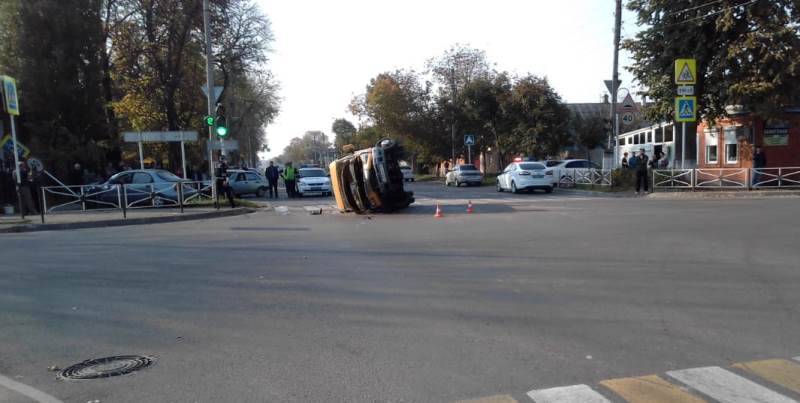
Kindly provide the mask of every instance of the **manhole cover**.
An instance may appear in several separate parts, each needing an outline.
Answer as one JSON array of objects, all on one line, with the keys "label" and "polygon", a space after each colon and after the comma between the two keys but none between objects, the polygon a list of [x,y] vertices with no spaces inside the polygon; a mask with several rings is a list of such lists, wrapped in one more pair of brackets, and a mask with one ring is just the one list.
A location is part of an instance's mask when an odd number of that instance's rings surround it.
[{"label": "manhole cover", "polygon": [[128,374],[150,366],[155,363],[155,357],[147,356],[115,356],[89,360],[71,366],[62,371],[58,375],[58,379],[75,380],[98,379]]}]

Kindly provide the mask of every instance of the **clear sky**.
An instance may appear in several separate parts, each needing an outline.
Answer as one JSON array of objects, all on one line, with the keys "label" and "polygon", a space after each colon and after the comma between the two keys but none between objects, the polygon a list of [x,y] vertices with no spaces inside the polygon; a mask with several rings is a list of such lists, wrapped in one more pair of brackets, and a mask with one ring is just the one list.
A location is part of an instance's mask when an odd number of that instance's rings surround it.
[{"label": "clear sky", "polygon": [[[330,135],[333,119],[341,117],[351,118],[345,109],[354,96],[363,93],[370,79],[380,73],[400,68],[423,70],[426,60],[439,55],[457,42],[485,50],[497,69],[523,74],[529,72],[546,78],[566,102],[598,102],[606,91],[603,81],[612,77],[614,0],[404,0],[257,0],[271,20],[275,39],[269,67],[281,85],[281,114],[266,130],[271,149],[269,156],[278,156],[293,137],[299,137],[307,130],[321,130]],[[624,12],[625,26],[623,36],[631,34],[633,16]],[[621,68],[622,87],[630,86],[630,76]],[[622,65],[627,61],[623,54]]]}]

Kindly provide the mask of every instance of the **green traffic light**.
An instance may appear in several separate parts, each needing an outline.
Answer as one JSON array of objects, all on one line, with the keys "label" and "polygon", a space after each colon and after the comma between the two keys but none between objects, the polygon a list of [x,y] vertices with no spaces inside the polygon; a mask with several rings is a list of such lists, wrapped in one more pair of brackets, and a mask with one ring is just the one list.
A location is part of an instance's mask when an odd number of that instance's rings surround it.
[{"label": "green traffic light", "polygon": [[204,119],[206,123],[209,127],[214,126],[215,122],[215,118],[212,116],[206,116]]},{"label": "green traffic light", "polygon": [[224,126],[219,126],[216,128],[216,132],[219,138],[224,138],[226,137],[228,133],[228,129]]}]

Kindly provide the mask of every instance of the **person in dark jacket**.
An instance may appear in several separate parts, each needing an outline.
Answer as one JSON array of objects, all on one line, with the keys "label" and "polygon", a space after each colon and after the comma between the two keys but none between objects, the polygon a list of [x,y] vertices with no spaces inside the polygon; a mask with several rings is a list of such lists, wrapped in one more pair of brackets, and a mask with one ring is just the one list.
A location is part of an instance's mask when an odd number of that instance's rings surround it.
[{"label": "person in dark jacket", "polygon": [[224,156],[221,156],[220,159],[218,172],[217,177],[217,187],[218,191],[217,196],[217,201],[219,198],[219,191],[225,194],[230,204],[231,208],[235,208],[236,207],[234,199],[233,191],[228,179],[228,167]]},{"label": "person in dark jacket", "polygon": [[280,173],[277,167],[275,167],[273,161],[270,161],[269,165],[265,171],[265,176],[268,182],[269,190],[269,197],[273,199],[273,192],[274,194],[274,198],[278,198],[278,182],[280,175]]},{"label": "person in dark jacket", "polygon": [[637,159],[638,159],[636,166],[636,195],[640,194],[640,189],[643,187],[645,193],[649,193],[648,172],[648,157],[645,153],[645,149],[640,149],[639,157],[638,155]]},{"label": "person in dark jacket", "polygon": [[753,185],[758,185],[761,181],[762,176],[760,170],[766,167],[767,163],[767,159],[765,154],[763,150],[760,146],[756,146],[755,151],[753,158],[753,167],[755,170],[753,173]]}]

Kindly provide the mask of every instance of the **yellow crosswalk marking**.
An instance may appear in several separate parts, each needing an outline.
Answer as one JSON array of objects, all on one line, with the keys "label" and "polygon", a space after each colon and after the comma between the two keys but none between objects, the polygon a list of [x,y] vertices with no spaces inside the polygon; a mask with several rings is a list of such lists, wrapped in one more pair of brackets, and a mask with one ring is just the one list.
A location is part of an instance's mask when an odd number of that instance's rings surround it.
[{"label": "yellow crosswalk marking", "polygon": [[519,403],[514,398],[509,395],[498,395],[482,398],[477,399],[460,401],[455,403]]},{"label": "yellow crosswalk marking", "polygon": [[600,384],[617,394],[630,403],[650,403],[669,402],[692,403],[704,403],[704,400],[691,394],[655,375],[646,376],[631,378],[622,378],[602,381]]},{"label": "yellow crosswalk marking", "polygon": [[781,359],[754,361],[734,364],[733,367],[746,371],[773,383],[795,392],[800,393],[800,365],[794,363],[790,361]]}]

